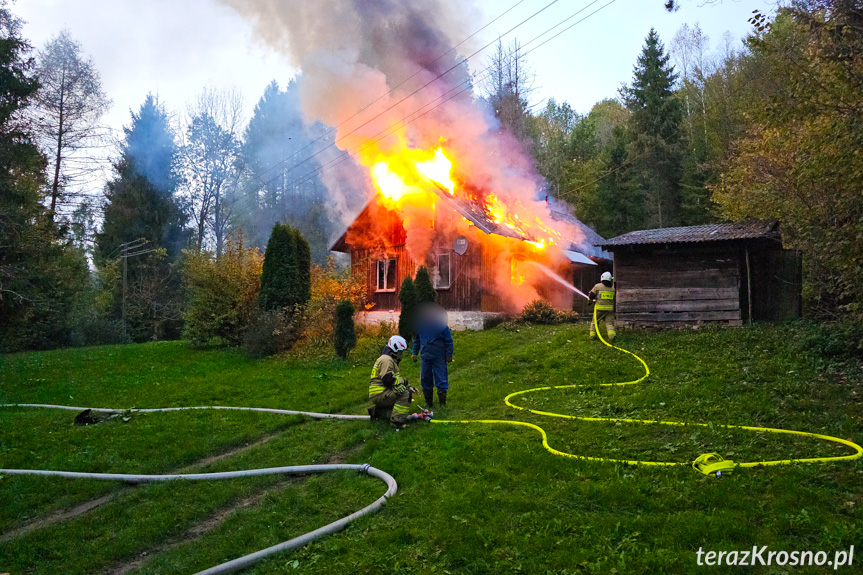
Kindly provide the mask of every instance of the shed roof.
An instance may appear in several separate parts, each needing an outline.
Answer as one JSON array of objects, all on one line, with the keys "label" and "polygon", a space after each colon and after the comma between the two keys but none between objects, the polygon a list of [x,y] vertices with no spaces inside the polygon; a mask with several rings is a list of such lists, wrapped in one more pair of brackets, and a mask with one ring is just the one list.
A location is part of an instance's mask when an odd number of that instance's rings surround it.
[{"label": "shed roof", "polygon": [[708,242],[738,240],[759,239],[779,239],[778,224],[774,221],[753,220],[741,222],[666,228],[633,231],[596,244],[608,248],[620,246],[651,244],[684,243]]}]

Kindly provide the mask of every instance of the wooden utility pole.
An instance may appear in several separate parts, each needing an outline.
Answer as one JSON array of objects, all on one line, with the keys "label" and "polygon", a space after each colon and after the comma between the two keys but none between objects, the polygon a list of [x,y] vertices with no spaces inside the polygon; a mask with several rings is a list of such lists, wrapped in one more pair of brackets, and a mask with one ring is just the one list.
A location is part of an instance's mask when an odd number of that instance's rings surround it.
[{"label": "wooden utility pole", "polygon": [[122,252],[121,257],[123,260],[123,282],[122,305],[122,328],[124,340],[128,337],[126,319],[126,302],[128,279],[127,281],[128,258],[131,257],[148,253],[155,251],[155,249],[143,249],[149,241],[142,238],[119,245]]}]

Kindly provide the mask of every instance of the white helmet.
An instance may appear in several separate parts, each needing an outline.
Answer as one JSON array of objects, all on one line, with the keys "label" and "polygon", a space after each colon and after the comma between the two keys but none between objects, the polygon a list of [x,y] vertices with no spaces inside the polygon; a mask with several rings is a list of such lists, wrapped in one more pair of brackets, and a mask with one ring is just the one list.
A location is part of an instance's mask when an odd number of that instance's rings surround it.
[{"label": "white helmet", "polygon": [[601,281],[612,281],[612,274],[609,272],[604,272],[601,276]]},{"label": "white helmet", "polygon": [[403,351],[407,349],[407,344],[406,340],[402,337],[398,335],[393,335],[388,341],[387,346],[395,352]]}]

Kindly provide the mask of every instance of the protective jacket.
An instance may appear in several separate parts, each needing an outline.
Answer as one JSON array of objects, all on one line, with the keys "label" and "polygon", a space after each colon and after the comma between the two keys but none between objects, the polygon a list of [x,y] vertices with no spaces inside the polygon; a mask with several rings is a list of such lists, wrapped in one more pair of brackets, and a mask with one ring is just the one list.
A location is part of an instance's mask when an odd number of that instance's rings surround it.
[{"label": "protective jacket", "polygon": [[372,370],[369,388],[369,397],[382,393],[388,389],[392,389],[398,393],[402,393],[406,392],[408,387],[405,379],[399,376],[400,372],[398,364],[393,357],[387,354],[383,354],[377,359]]},{"label": "protective jacket", "polygon": [[393,424],[399,425],[407,422],[412,400],[412,394],[406,380],[400,376],[398,363],[389,353],[383,353],[376,361],[372,370],[369,388],[369,397],[376,408],[393,409],[390,418]]},{"label": "protective jacket", "polygon": [[596,284],[588,294],[590,301],[595,301],[596,303],[595,309],[598,311],[614,311],[615,288],[612,286],[608,286],[601,282]]}]

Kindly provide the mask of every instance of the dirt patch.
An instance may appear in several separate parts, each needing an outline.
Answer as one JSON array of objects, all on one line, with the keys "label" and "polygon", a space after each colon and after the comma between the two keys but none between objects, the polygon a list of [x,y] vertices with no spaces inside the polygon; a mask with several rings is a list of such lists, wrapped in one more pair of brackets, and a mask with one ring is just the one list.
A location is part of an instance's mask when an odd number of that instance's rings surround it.
[{"label": "dirt patch", "polygon": [[[213,515],[174,538],[159,546],[143,552],[136,558],[104,572],[103,575],[124,575],[141,567],[151,558],[161,553],[167,552],[187,543],[191,540],[198,538],[215,529],[236,512],[255,506],[268,496],[302,480],[309,474],[293,475],[286,479],[250,495],[237,502],[216,511]],[[325,460],[324,464],[341,464],[358,452],[362,445],[361,443],[342,452],[332,454]]]}]

